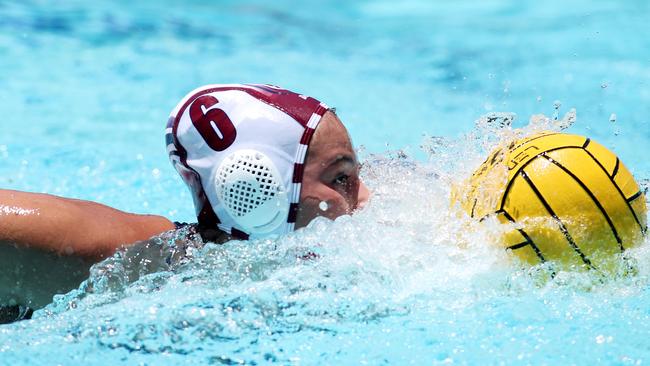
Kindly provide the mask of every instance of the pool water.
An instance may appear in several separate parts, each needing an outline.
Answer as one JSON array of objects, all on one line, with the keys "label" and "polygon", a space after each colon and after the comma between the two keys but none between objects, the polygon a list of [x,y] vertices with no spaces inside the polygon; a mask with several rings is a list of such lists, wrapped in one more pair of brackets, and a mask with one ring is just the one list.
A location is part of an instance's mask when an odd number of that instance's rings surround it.
[{"label": "pool water", "polygon": [[487,113],[512,112],[517,116],[512,128],[536,129],[527,123],[533,114],[561,117],[575,107],[577,121],[566,131],[589,136],[616,152],[646,189],[650,178],[650,87],[650,5],[645,1],[467,1],[445,2],[415,1],[333,1],[297,5],[293,2],[112,1],[103,3],[0,0],[0,187],[48,193],[97,201],[126,211],[159,214],[177,221],[193,221],[191,196],[167,160],[163,135],[167,116],[180,98],[198,85],[223,82],[270,83],[312,95],[337,108],[364,160],[362,175],[375,194],[366,210],[334,221],[316,220],[310,227],[279,239],[200,246],[167,260],[181,243],[182,233],[168,233],[146,247],[136,246],[94,266],[89,279],[36,313],[33,320],[0,326],[0,364],[285,364],[641,364],[650,361],[650,242],[629,251],[639,274],[605,280],[585,272],[562,272],[549,282],[542,268],[526,268],[490,241],[496,225],[478,226],[449,207],[450,190],[478,165],[505,130],[474,123]]}]

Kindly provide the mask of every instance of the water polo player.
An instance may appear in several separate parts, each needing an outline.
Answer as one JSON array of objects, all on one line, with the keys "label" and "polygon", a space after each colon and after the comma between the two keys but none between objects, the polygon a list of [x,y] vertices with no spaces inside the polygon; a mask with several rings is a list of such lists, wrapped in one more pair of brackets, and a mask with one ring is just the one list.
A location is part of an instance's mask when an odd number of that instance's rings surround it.
[{"label": "water polo player", "polygon": [[[201,87],[188,94],[172,112],[166,130],[167,149],[172,163],[192,192],[198,221],[195,227],[204,240],[222,243],[232,238],[245,239],[284,234],[305,226],[318,215],[332,219],[352,212],[368,199],[368,191],[359,178],[359,164],[347,131],[334,112],[326,105],[313,98],[268,85],[246,85],[232,84]],[[48,281],[21,278],[19,282],[34,287],[45,287],[40,301],[30,299],[14,286],[1,286],[0,305],[10,302],[36,307],[50,303],[53,293],[68,292],[87,276],[90,265],[114,253],[119,247],[147,239],[181,225],[160,216],[126,213],[97,203],[42,194],[0,190],[0,256],[9,264],[35,268],[30,273],[42,273],[44,267],[51,271]],[[0,310],[0,318],[24,317],[24,307],[11,306]]]},{"label": "water polo player", "polygon": [[167,128],[167,147],[172,163],[192,192],[200,231],[205,240],[218,241],[229,236],[245,239],[287,233],[306,225],[315,217],[321,215],[333,218],[350,213],[368,198],[368,191],[358,177],[359,166],[347,132],[336,116],[327,106],[315,99],[267,85],[213,85],[199,88],[183,99],[172,113]]}]

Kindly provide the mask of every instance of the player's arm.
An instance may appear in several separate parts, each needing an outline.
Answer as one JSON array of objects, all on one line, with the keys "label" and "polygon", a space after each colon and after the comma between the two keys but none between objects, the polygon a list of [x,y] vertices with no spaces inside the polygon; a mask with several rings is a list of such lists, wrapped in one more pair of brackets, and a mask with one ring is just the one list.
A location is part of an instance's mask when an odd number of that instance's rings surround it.
[{"label": "player's arm", "polygon": [[110,255],[122,245],[148,239],[157,234],[174,228],[174,224],[164,217],[152,215],[140,215],[123,212],[104,205],[88,201],[64,198],[50,195],[0,189],[0,245],[10,244],[62,254],[97,260]]}]

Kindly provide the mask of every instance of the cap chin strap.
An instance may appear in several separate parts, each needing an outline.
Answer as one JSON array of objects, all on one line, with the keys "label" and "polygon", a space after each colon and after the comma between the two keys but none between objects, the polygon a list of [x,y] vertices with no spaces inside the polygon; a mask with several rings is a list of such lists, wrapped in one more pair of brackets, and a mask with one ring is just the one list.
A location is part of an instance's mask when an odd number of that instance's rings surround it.
[{"label": "cap chin strap", "polygon": [[236,224],[253,236],[272,233],[286,223],[289,207],[289,200],[287,191],[283,184],[283,179],[275,165],[269,157],[258,151],[250,149],[241,149],[235,151],[223,159],[214,176],[215,186],[218,199],[222,202],[225,210]]}]

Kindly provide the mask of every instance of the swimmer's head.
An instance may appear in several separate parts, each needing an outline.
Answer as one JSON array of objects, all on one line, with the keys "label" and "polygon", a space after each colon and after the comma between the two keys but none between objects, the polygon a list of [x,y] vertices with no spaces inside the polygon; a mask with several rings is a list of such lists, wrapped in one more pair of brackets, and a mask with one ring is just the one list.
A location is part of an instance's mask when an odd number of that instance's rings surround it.
[{"label": "swimmer's head", "polygon": [[328,111],[324,115],[313,137],[309,147],[305,166],[299,209],[296,222],[296,228],[304,227],[316,217],[321,216],[333,219],[342,215],[351,213],[365,204],[369,196],[369,191],[359,177],[359,164],[350,138],[347,131],[341,121],[332,111]]},{"label": "swimmer's head", "polygon": [[199,88],[187,95],[172,112],[166,129],[167,147],[172,163],[192,192],[199,226],[204,229],[217,229],[238,238],[261,237],[289,232],[308,223],[316,216],[336,217],[354,210],[364,198],[365,187],[358,181],[358,163],[345,129],[329,107],[315,99],[268,85],[210,85]]}]

